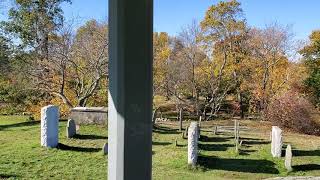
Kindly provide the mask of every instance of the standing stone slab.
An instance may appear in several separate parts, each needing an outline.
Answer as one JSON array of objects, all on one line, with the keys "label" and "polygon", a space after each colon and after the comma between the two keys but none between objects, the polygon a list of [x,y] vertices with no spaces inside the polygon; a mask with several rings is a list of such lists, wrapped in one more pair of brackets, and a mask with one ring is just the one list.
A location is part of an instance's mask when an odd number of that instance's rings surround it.
[{"label": "standing stone slab", "polygon": [[198,137],[199,137],[198,133],[199,129],[198,124],[197,122],[193,122],[190,125],[189,129],[188,127],[188,164],[194,167],[196,165],[198,156]]},{"label": "standing stone slab", "polygon": [[66,131],[67,138],[71,138],[76,135],[76,130],[77,132],[76,128],[76,125],[74,120],[70,119],[69,119],[67,124]]},{"label": "standing stone slab", "polygon": [[291,172],[292,170],[292,149],[290,144],[289,144],[286,149],[285,160],[285,166],[288,172]]},{"label": "standing stone slab", "polygon": [[41,110],[41,146],[53,148],[57,147],[58,143],[58,137],[59,125],[58,127],[59,121],[59,110],[57,106],[49,105],[50,106],[43,107]]},{"label": "standing stone slab", "polygon": [[281,157],[283,141],[282,140],[282,131],[279,127],[275,126],[273,126],[272,129],[272,137],[271,148],[271,152],[273,157]]}]

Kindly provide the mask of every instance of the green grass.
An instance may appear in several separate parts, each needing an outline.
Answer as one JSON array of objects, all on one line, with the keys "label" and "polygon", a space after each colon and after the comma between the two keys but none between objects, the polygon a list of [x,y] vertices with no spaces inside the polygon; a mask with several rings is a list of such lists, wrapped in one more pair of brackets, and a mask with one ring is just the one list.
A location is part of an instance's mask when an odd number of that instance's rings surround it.
[{"label": "green grass", "polygon": [[[153,179],[178,179],[209,179],[260,179],[281,176],[313,176],[320,175],[320,152],[319,148],[320,142],[320,137],[302,135],[285,132],[285,144],[292,144],[294,151],[294,155],[293,163],[295,171],[288,174],[284,167],[284,158],[278,159],[272,158],[270,154],[269,133],[270,126],[264,123],[262,127],[260,122],[245,121],[241,124],[254,128],[254,131],[240,134],[243,141],[243,145],[238,155],[234,150],[233,139],[232,134],[224,134],[214,135],[209,131],[213,124],[224,124],[229,122],[227,121],[214,122],[203,123],[204,127],[202,132],[202,136],[199,146],[200,151],[199,158],[199,165],[195,168],[189,168],[187,164],[187,140],[182,138],[181,133],[177,130],[176,123],[163,123],[153,132]],[[106,127],[100,126],[81,126],[80,131],[80,135],[75,138],[70,140],[65,138],[65,121],[60,121],[60,127],[59,142],[62,144],[60,149],[48,149],[40,147],[40,126],[39,122],[26,122],[27,117],[12,116],[8,117],[0,116],[0,178],[23,179],[106,179],[107,175],[107,157],[102,154],[101,149],[103,145],[107,140],[107,134]],[[178,146],[174,146],[176,138],[178,141]]]}]

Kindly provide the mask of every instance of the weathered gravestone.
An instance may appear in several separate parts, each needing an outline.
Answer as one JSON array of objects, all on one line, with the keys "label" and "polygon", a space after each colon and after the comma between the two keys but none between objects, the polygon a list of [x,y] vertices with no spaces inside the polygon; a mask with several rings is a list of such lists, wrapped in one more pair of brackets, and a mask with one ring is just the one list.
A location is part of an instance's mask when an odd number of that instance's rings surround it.
[{"label": "weathered gravestone", "polygon": [[66,132],[67,138],[71,138],[76,135],[77,130],[76,129],[76,125],[74,120],[70,119],[69,119],[67,123]]},{"label": "weathered gravestone", "polygon": [[69,118],[74,120],[77,125],[88,125],[92,124],[97,125],[95,124],[102,125],[107,125],[108,113],[107,108],[103,107],[76,107],[71,109]]},{"label": "weathered gravestone", "polygon": [[198,140],[199,134],[198,136],[199,130],[198,123],[196,122],[191,122],[190,127],[188,129],[188,164],[194,167],[195,166],[196,166],[198,155]]},{"label": "weathered gravestone", "polygon": [[53,148],[57,147],[58,143],[58,137],[59,125],[58,127],[59,121],[59,110],[57,106],[49,105],[50,106],[43,107],[41,110],[41,146]]},{"label": "weathered gravestone", "polygon": [[292,149],[290,144],[289,144],[286,149],[285,160],[285,166],[288,172],[291,172],[292,170]]},{"label": "weathered gravestone", "polygon": [[282,151],[282,147],[283,143],[282,138],[282,131],[279,127],[275,126],[273,126],[272,129],[272,137],[271,148],[271,152],[273,157],[281,157]]}]

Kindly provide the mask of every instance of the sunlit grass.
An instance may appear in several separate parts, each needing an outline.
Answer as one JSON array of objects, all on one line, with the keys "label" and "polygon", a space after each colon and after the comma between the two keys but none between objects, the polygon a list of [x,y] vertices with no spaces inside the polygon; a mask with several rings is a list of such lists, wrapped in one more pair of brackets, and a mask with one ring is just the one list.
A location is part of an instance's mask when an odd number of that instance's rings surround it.
[{"label": "sunlit grass", "polygon": [[[153,179],[248,179],[260,179],[279,176],[295,176],[306,175],[313,176],[320,175],[320,152],[319,148],[320,142],[320,138],[313,136],[285,133],[284,144],[292,144],[294,151],[294,156],[293,163],[295,171],[288,174],[284,167],[284,158],[276,159],[271,157],[269,140],[268,123],[245,121],[241,124],[252,127],[249,132],[241,133],[243,144],[238,155],[235,151],[232,134],[227,133],[215,135],[211,134],[211,126],[219,124],[226,124],[227,121],[203,122],[202,136],[199,146],[200,151],[199,158],[199,165],[195,168],[189,168],[187,164],[187,140],[182,138],[181,132],[177,130],[177,123],[163,123],[153,132]],[[100,126],[81,126],[80,131],[80,135],[73,139],[66,139],[65,134],[66,121],[60,121],[60,127],[59,140],[61,144],[59,149],[46,149],[40,147],[40,126],[39,122],[26,122],[27,117],[13,116],[11,117],[0,117],[0,177],[6,178],[19,179],[107,179],[107,166],[106,157],[102,154],[101,149],[103,145],[107,140],[107,132],[106,127]],[[174,145],[177,138],[178,146]],[[189,125],[185,121],[184,126]]]}]

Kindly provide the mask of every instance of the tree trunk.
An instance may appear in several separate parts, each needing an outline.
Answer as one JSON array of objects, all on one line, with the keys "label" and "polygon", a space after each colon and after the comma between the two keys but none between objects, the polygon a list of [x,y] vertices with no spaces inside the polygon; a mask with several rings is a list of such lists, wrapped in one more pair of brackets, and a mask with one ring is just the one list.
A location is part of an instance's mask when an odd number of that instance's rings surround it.
[{"label": "tree trunk", "polygon": [[243,96],[241,92],[239,92],[239,99],[240,111],[240,115],[241,119],[245,119],[244,118],[245,115],[243,114],[245,113],[244,110],[245,112],[243,100]]}]

